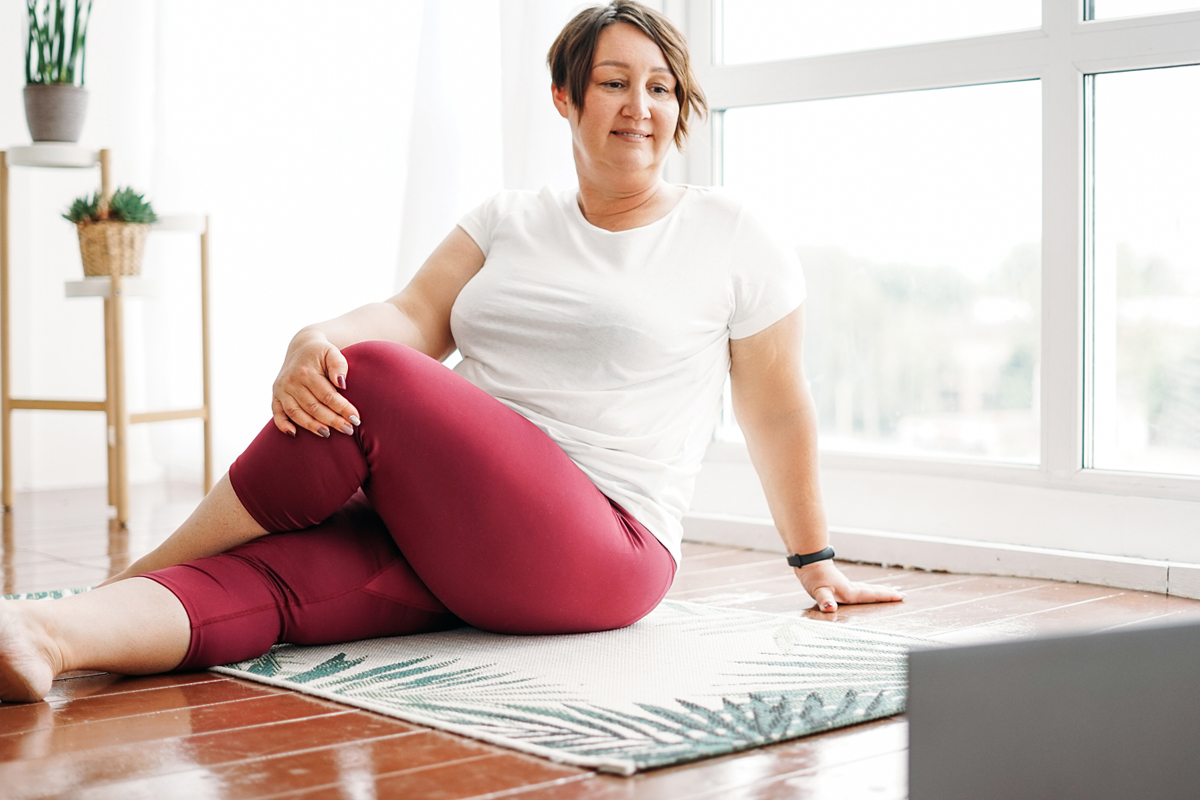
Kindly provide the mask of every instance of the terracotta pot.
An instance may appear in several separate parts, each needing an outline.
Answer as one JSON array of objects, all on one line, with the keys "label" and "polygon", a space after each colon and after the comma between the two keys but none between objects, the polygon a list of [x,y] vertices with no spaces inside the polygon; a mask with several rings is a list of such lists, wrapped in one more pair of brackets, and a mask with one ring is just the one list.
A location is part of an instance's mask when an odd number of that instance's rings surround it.
[{"label": "terracotta pot", "polygon": [[27,84],[24,89],[24,99],[28,126],[34,142],[75,142],[79,140],[85,119],[88,96],[84,88],[69,84]]}]

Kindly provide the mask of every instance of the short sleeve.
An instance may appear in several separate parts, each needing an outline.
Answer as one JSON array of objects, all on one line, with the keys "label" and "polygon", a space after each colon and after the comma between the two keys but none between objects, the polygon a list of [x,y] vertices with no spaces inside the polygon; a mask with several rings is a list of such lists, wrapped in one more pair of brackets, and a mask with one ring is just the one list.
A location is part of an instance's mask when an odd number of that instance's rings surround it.
[{"label": "short sleeve", "polygon": [[806,285],[799,259],[794,250],[785,246],[752,216],[743,210],[736,230],[731,251],[731,268],[734,308],[729,324],[730,338],[737,339],[748,337],[765,329],[798,308],[806,297]]},{"label": "short sleeve", "polygon": [[490,198],[465,215],[459,220],[458,224],[475,242],[486,257],[488,255],[497,223],[501,215],[501,207],[504,197],[504,192]]}]

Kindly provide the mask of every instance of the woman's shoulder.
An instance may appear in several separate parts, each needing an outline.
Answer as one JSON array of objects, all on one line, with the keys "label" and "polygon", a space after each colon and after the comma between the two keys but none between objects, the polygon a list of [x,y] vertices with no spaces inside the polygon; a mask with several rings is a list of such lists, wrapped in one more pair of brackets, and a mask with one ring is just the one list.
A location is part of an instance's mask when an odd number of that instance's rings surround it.
[{"label": "woman's shoulder", "polygon": [[555,193],[547,189],[536,191],[513,189],[507,189],[497,192],[476,206],[461,219],[459,224],[470,232],[474,226],[491,231],[541,217],[555,212],[559,204]]},{"label": "woman's shoulder", "polygon": [[742,235],[749,215],[746,206],[743,202],[720,187],[685,185],[687,193],[681,203],[683,215],[686,221],[686,228],[691,236],[732,240],[735,236]]},{"label": "woman's shoulder", "polygon": [[506,189],[499,191],[483,202],[478,208],[501,219],[514,215],[525,215],[561,211],[565,204],[568,196],[573,197],[574,192],[565,192],[547,187],[538,190]]},{"label": "woman's shoulder", "polygon": [[721,187],[684,184],[687,193],[686,197],[690,204],[689,211],[694,214],[705,216],[711,219],[725,219],[735,223],[745,215],[745,206],[743,202],[729,194]]},{"label": "woman's shoulder", "polygon": [[768,253],[776,254],[770,260],[792,263],[796,261],[795,249],[784,241],[786,233],[767,223],[762,216],[763,209],[755,209],[752,204],[720,187],[687,186],[693,202],[689,209],[694,225],[701,228],[707,235],[724,239],[731,244],[735,252],[744,253],[754,252],[765,258]]}]

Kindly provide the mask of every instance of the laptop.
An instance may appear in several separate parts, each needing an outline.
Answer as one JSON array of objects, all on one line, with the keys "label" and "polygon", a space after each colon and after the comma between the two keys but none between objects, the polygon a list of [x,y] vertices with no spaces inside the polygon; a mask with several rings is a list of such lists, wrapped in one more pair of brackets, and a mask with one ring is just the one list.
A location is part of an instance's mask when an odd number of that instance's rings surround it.
[{"label": "laptop", "polygon": [[912,651],[909,658],[909,795],[911,800],[1175,800],[1200,798],[1200,622],[1152,626],[1144,624],[1114,631]]}]

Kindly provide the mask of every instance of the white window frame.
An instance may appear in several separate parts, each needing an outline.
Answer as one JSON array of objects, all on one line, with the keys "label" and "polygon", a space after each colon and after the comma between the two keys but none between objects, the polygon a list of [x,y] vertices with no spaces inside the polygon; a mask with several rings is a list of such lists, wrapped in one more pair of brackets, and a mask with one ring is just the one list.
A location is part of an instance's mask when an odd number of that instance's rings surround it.
[{"label": "white window frame", "polygon": [[[687,152],[673,167],[673,177],[704,186],[721,182],[721,112],[738,107],[1034,79],[1042,83],[1042,295],[1040,381],[1041,459],[1036,466],[925,458],[822,452],[831,525],[979,539],[1082,551],[1200,563],[1200,478],[1091,469],[1086,392],[1089,369],[1090,282],[1085,233],[1088,222],[1086,76],[1108,72],[1200,64],[1200,10],[1085,22],[1085,0],[1043,0],[1041,28],[947,41],[761,63],[720,64],[720,0],[665,0],[665,10],[686,28],[694,64],[712,110],[708,124],[695,124]],[[703,475],[693,510],[762,518],[766,505],[744,473],[750,468],[744,446],[717,441],[710,450]],[[983,525],[983,531],[962,516],[962,503],[943,514],[931,510],[946,500],[948,491],[968,493],[974,513],[1009,515],[1021,532]],[[877,496],[889,477],[902,481],[905,490]],[[1102,505],[1108,513],[1081,513],[1090,505]],[[1142,523],[1158,528],[1140,533]]]}]

